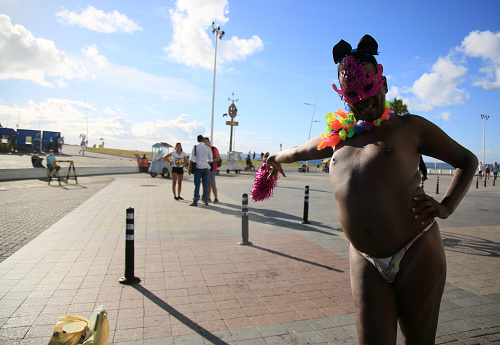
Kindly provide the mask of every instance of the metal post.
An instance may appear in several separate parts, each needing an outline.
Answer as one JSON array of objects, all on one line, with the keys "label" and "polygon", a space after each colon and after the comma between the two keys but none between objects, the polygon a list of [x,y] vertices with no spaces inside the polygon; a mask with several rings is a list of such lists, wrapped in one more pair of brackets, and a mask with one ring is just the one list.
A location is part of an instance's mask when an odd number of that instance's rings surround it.
[{"label": "metal post", "polygon": [[436,194],[439,194],[439,176],[437,177],[436,190]]},{"label": "metal post", "polygon": [[309,186],[305,186],[304,206],[303,215],[303,222],[302,220],[301,224],[310,224],[310,222],[308,220],[309,200]]},{"label": "metal post", "polygon": [[483,119],[483,158],[482,162],[485,166],[486,165],[485,158],[485,121],[489,119],[489,115],[485,115],[481,114],[481,119]]},{"label": "metal post", "polygon": [[210,139],[211,143],[214,143],[213,137],[214,121],[214,105],[215,93],[216,75],[216,71],[217,49],[217,38],[222,39],[225,33],[224,31],[220,31],[220,26],[215,27],[213,21],[212,23],[213,33],[215,33],[215,47],[214,68],[213,88],[212,107],[211,128],[211,132]]},{"label": "metal post", "polygon": [[476,189],[480,188],[478,187],[479,185],[479,176],[477,176],[476,179]]},{"label": "metal post", "polygon": [[487,180],[485,175],[484,183],[484,187],[487,187],[487,181],[485,180]]},{"label": "metal post", "polygon": [[495,186],[496,176],[494,176],[493,182],[493,186]]},{"label": "metal post", "polygon": [[132,284],[137,283],[141,281],[138,277],[134,276],[134,254],[135,250],[134,245],[134,209],[129,207],[126,211],[126,231],[125,254],[125,274],[122,278],[118,279],[121,284]]},{"label": "metal post", "polygon": [[[312,116],[310,126],[308,138],[308,142],[310,139],[312,127],[313,122],[320,122],[318,121],[314,121],[314,116],[317,104],[317,103],[319,96],[319,91],[318,89],[317,99],[316,97],[316,102],[315,102]],[[304,103],[305,105],[309,105],[312,106],[313,104],[308,103]],[[308,161],[306,161],[306,166],[308,167]],[[307,170],[307,172],[309,172],[308,168]]]},{"label": "metal post", "polygon": [[233,127],[231,124],[230,139],[230,143],[229,150],[231,153],[232,149],[233,133]]},{"label": "metal post", "polygon": [[249,236],[248,217],[248,195],[249,194],[245,193],[242,196],[242,241],[237,244],[242,245],[252,245],[252,243],[248,241]]}]

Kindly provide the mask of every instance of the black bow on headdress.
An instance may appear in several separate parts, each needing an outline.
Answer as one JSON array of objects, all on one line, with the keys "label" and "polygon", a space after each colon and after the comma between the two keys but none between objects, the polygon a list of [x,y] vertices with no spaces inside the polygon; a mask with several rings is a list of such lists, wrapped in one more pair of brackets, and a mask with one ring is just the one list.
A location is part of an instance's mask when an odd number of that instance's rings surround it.
[{"label": "black bow on headdress", "polygon": [[345,41],[343,39],[333,47],[333,59],[336,64],[340,62],[345,56],[350,55],[354,52],[359,52],[371,55],[378,55],[377,48],[378,50],[378,45],[374,38],[367,34],[361,38],[358,44],[357,49],[352,49],[351,45]]}]

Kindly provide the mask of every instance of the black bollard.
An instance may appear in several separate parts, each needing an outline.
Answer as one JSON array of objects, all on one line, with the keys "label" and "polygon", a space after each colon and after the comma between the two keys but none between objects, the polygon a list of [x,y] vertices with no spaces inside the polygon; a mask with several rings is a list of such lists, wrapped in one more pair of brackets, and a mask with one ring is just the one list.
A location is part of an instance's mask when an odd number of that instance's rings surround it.
[{"label": "black bollard", "polygon": [[138,277],[134,276],[134,254],[135,250],[134,245],[134,209],[129,207],[126,211],[126,231],[125,254],[125,274],[122,278],[118,279],[121,284],[132,284],[137,283],[141,281]]},{"label": "black bollard", "polygon": [[484,183],[484,187],[487,187],[487,183],[486,178],[485,176]]},{"label": "black bollard", "polygon": [[495,186],[496,176],[495,176],[493,180],[493,186]]},{"label": "black bollard", "polygon": [[422,179],[421,183],[421,187],[424,191],[424,182]]},{"label": "black bollard", "polygon": [[252,245],[252,243],[248,241],[249,236],[248,215],[248,194],[244,193],[242,196],[242,241],[237,244],[242,245]]},{"label": "black bollard", "polygon": [[476,189],[480,188],[479,187],[479,178],[477,175],[476,182]]},{"label": "black bollard", "polygon": [[304,206],[303,215],[303,222],[302,220],[301,224],[310,224],[310,222],[308,220],[309,200],[309,186],[305,186]]},{"label": "black bollard", "polygon": [[439,176],[437,177],[436,190],[436,194],[439,194]]}]

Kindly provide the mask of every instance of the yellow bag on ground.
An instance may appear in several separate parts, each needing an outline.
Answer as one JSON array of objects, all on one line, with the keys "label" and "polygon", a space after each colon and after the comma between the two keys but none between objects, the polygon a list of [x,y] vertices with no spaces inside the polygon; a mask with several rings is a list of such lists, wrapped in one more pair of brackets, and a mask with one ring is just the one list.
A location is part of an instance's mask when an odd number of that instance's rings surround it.
[{"label": "yellow bag on ground", "polygon": [[109,335],[109,324],[106,312],[101,305],[93,314],[90,319],[89,325],[90,331],[82,344],[86,345],[105,345],[108,343]]},{"label": "yellow bag on ground", "polygon": [[58,319],[51,338],[48,345],[74,345],[81,344],[87,335],[89,328],[89,321],[85,318],[79,316],[65,315]]},{"label": "yellow bag on ground", "polygon": [[109,338],[109,324],[106,311],[101,306],[93,312],[90,320],[80,316],[65,315],[58,319],[52,336],[48,344],[49,345],[76,345],[80,344],[89,345],[106,345]]}]

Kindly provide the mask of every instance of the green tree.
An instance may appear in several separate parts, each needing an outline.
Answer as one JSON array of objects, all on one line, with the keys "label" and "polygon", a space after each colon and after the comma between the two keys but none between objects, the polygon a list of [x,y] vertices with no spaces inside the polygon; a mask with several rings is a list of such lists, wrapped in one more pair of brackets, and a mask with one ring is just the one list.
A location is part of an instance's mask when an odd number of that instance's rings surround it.
[{"label": "green tree", "polygon": [[403,101],[402,98],[394,98],[394,100],[389,102],[391,107],[395,115],[403,116],[401,115],[408,115],[409,113],[407,106]]}]

